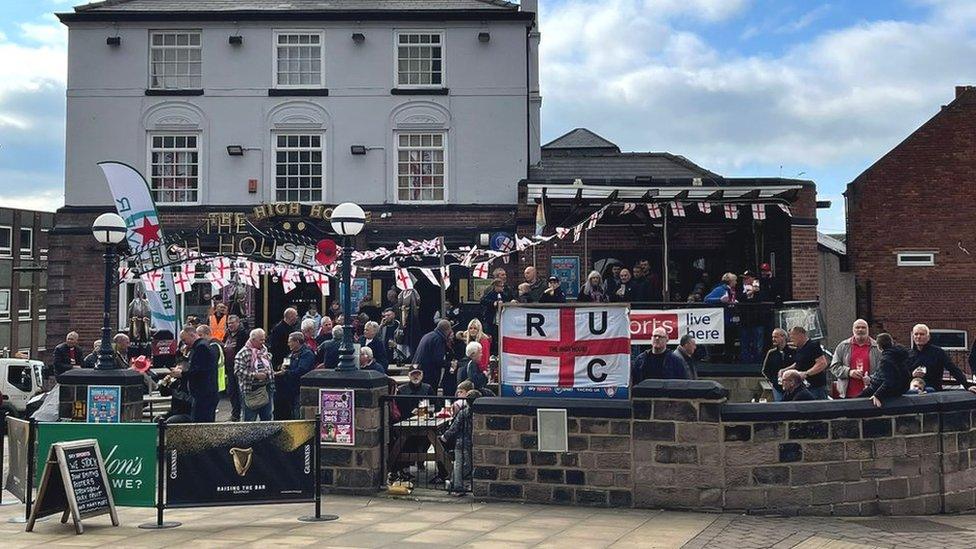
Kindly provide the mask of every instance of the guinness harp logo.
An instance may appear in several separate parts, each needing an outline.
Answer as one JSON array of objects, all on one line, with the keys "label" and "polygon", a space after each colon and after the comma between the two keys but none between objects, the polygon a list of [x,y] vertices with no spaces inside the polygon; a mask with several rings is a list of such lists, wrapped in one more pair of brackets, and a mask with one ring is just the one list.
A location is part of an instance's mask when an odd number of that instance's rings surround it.
[{"label": "guinness harp logo", "polygon": [[246,475],[252,463],[253,449],[251,448],[231,448],[230,453],[232,457],[237,474],[242,477]]}]

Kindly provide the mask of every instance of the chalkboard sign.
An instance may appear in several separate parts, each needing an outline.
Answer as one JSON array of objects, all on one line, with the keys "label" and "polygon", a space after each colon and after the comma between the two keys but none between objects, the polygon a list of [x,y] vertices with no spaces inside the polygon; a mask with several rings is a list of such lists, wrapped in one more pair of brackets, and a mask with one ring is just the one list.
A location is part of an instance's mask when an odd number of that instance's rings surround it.
[{"label": "chalkboard sign", "polygon": [[107,474],[97,440],[87,439],[73,442],[54,443],[50,448],[42,476],[40,488],[26,528],[28,532],[32,531],[35,521],[46,516],[61,513],[61,523],[66,523],[69,515],[72,517],[78,534],[84,533],[81,519],[109,513],[114,527],[119,525]]}]

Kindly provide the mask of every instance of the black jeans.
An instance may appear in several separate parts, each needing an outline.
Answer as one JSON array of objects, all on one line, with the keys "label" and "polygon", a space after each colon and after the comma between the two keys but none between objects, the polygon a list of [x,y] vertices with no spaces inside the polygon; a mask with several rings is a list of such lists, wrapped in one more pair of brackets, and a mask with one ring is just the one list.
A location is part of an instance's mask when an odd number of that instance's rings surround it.
[{"label": "black jeans", "polygon": [[241,398],[239,382],[233,369],[229,368],[225,370],[226,372],[226,391],[227,395],[230,400],[232,408],[231,417],[231,421],[239,421],[241,417]]},{"label": "black jeans", "polygon": [[196,397],[193,400],[191,412],[191,420],[195,423],[210,423],[215,422],[215,416],[216,408],[219,402],[219,394],[215,394]]}]

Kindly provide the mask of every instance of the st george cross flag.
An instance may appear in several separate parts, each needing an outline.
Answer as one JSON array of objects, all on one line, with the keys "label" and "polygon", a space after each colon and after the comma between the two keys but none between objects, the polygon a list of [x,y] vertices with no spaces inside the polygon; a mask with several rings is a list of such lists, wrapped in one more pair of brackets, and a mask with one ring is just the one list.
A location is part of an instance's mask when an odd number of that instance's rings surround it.
[{"label": "st george cross flag", "polygon": [[586,226],[587,230],[593,229],[597,224],[600,217],[599,215],[600,211],[591,214],[588,221]]},{"label": "st george cross flag", "polygon": [[723,208],[724,210],[724,214],[725,218],[730,219],[737,219],[738,215],[738,209],[737,205],[733,204],[725,204]]},{"label": "st george cross flag", "polygon": [[240,281],[246,285],[258,288],[260,287],[260,280],[259,265],[249,261],[245,261],[242,266],[238,266],[236,270]]},{"label": "st george cross flag", "polygon": [[791,217],[792,216],[790,206],[783,204],[779,203],[781,204],[777,204],[777,205],[786,215]]},{"label": "st george cross flag", "polygon": [[450,266],[445,266],[440,268],[441,277],[444,282],[444,289],[449,288],[451,284],[450,271]]},{"label": "st george cross flag", "polygon": [[766,216],[765,205],[763,204],[752,204],[752,215],[754,220],[765,220]]},{"label": "st george cross flag", "polygon": [[197,265],[195,260],[185,260],[181,267],[181,270],[186,277],[191,281],[195,278],[196,274],[196,269]]},{"label": "st george cross flag", "polygon": [[[605,304],[598,306],[549,308],[529,306],[502,307],[500,322],[501,341],[500,350],[501,391],[503,396],[543,396],[547,391],[550,396],[563,392],[560,396],[616,398],[627,398],[630,376],[630,332],[627,306]],[[566,390],[575,391],[570,395],[565,395]]]},{"label": "st george cross flag", "polygon": [[636,209],[636,205],[635,203],[631,203],[627,202],[629,203],[624,203],[621,211],[620,215],[624,215],[628,214],[632,212]]},{"label": "st george cross flag", "polygon": [[661,211],[660,205],[656,203],[648,203],[646,205],[648,213],[651,218],[660,218],[662,214]]},{"label": "st george cross flag", "polygon": [[326,274],[315,271],[306,272],[306,279],[316,283],[323,297],[328,297],[330,294],[330,279]]},{"label": "st george cross flag", "polygon": [[583,227],[583,223],[578,225],[574,226],[573,231],[574,232],[573,241],[575,243],[579,241],[582,231]]},{"label": "st george cross flag", "polygon": [[681,202],[675,201],[670,203],[670,206],[672,213],[675,217],[686,217],[684,206]]},{"label": "st george cross flag", "polygon": [[489,262],[484,262],[482,263],[478,263],[474,268],[472,274],[477,278],[483,279],[487,279],[489,275]]},{"label": "st george cross flag", "polygon": [[182,268],[173,274],[173,278],[176,295],[184,294],[191,290],[192,286],[192,280],[188,278]]},{"label": "st george cross flag", "polygon": [[700,202],[697,204],[699,211],[703,214],[710,214],[712,210],[711,209],[711,204],[707,202]]},{"label": "st george cross flag", "polygon": [[147,291],[158,291],[162,282],[162,272],[158,271],[152,271],[146,272],[140,275],[140,279],[143,283]]},{"label": "st george cross flag", "polygon": [[131,269],[124,265],[120,265],[118,269],[119,279],[122,281],[129,281],[133,280],[134,276]]},{"label": "st george cross flag", "polygon": [[289,293],[295,289],[299,280],[299,274],[297,270],[290,268],[286,268],[282,271],[281,280],[282,287],[285,294]]},{"label": "st george cross flag", "polygon": [[556,227],[555,232],[556,230],[556,234],[559,239],[563,239],[570,233],[572,229],[560,227]]},{"label": "st george cross flag", "polygon": [[229,278],[222,278],[220,271],[216,270],[212,270],[207,272],[205,276],[211,282],[212,288],[215,293],[227,286],[229,283]]},{"label": "st george cross flag", "polygon": [[394,271],[395,282],[398,289],[402,291],[413,289],[414,285],[413,280],[406,268],[397,267]]},{"label": "st george cross flag", "polygon": [[432,285],[436,286],[440,286],[440,282],[438,281],[431,268],[421,268],[420,270],[431,283]]}]

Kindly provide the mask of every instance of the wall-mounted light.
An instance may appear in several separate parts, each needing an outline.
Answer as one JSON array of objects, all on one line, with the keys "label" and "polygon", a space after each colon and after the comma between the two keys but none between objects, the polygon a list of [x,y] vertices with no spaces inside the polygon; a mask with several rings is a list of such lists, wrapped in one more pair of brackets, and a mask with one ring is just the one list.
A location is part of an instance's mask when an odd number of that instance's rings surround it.
[{"label": "wall-mounted light", "polygon": [[367,148],[362,145],[352,145],[350,149],[352,155],[365,155],[367,152]]},{"label": "wall-mounted light", "polygon": [[106,43],[107,45],[115,47],[120,46],[121,42],[121,37],[117,36],[112,36],[114,37],[107,37],[106,39]]},{"label": "wall-mounted light", "polygon": [[360,44],[364,42],[366,38],[364,34],[362,33],[353,33],[352,35],[352,39],[356,44]]},{"label": "wall-mounted light", "polygon": [[243,44],[243,36],[239,35],[233,35],[229,36],[229,44],[232,45],[239,46]]},{"label": "wall-mounted light", "polygon": [[490,40],[490,33],[488,32],[480,32],[478,35],[478,40],[482,43],[488,43]]},{"label": "wall-mounted light", "polygon": [[228,145],[226,148],[229,156],[244,156],[244,150],[243,146],[239,145]]}]

